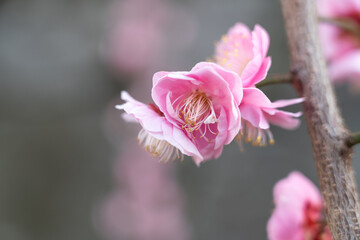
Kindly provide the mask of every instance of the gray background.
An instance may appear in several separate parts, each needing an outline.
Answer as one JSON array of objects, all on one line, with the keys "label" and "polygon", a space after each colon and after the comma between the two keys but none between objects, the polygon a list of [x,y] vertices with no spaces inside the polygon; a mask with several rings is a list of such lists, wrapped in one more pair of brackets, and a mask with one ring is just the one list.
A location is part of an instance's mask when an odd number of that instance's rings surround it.
[{"label": "gray background", "polygon": [[[93,225],[93,208],[113,187],[113,163],[115,148],[107,139],[104,129],[106,109],[111,101],[117,97],[126,84],[119,82],[99,56],[99,44],[106,34],[107,16],[110,0],[1,0],[0,5],[0,239],[13,240],[24,240],[70,239],[83,240],[104,239]],[[317,183],[310,143],[305,124],[303,122],[300,128],[292,132],[273,127],[272,130],[276,140],[275,146],[262,148],[247,146],[245,153],[240,153],[236,143],[226,147],[222,156],[218,160],[210,161],[198,168],[188,159],[182,164],[176,163],[178,178],[185,193],[187,218],[192,228],[192,239],[202,240],[233,239],[266,239],[266,223],[272,210],[272,188],[275,182],[293,170],[299,170]],[[178,69],[189,69],[196,63],[211,56],[214,42],[236,22],[241,21],[251,26],[258,23],[268,30],[271,40],[269,54],[273,60],[270,73],[286,72],[288,68],[288,55],[279,2],[275,0],[190,0],[177,0],[177,4],[186,6],[194,17],[197,24],[197,33],[193,42],[188,48],[180,52],[169,52],[167,61]],[[344,117],[350,129],[359,130],[360,116],[359,111],[360,95],[350,94],[346,85],[336,89]],[[290,86],[269,86],[264,89],[271,99],[297,97]],[[355,172],[360,170],[360,160],[357,146],[354,158]],[[298,105],[290,110],[299,110]]]}]

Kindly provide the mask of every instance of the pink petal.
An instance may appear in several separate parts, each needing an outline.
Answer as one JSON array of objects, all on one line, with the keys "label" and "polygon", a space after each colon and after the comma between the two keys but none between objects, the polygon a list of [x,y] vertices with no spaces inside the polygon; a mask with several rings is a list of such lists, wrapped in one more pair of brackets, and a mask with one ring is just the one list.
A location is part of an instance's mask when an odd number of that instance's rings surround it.
[{"label": "pink petal", "polygon": [[192,141],[186,136],[184,132],[179,129],[171,123],[163,116],[156,112],[150,107],[134,99],[126,92],[122,90],[122,99],[128,102],[124,104],[115,106],[118,108],[125,111],[129,115],[136,119],[148,133],[154,137],[160,140],[164,140],[180,150],[183,153],[190,156],[194,156],[202,158],[202,156]]},{"label": "pink petal", "polygon": [[297,98],[293,99],[279,100],[278,100],[274,102],[271,104],[273,108],[280,108],[292,105],[306,101],[305,100],[305,98]]},{"label": "pink petal", "polygon": [[166,121],[162,121],[162,127],[164,139],[165,140],[177,148],[183,153],[189,156],[195,156],[201,159],[203,157],[202,156],[199,151],[191,140],[186,136],[184,132]]},{"label": "pink petal", "polygon": [[141,124],[143,128],[150,132],[156,133],[157,132],[161,132],[161,124],[162,120],[158,117],[160,117],[158,113],[157,113],[147,105],[144,104],[132,98],[126,91],[122,91],[121,96],[122,100],[127,101],[127,102],[121,105],[117,105],[116,108],[122,110],[123,110],[129,115],[134,118]]},{"label": "pink petal", "polygon": [[235,72],[241,76],[243,71],[254,56],[252,38],[251,32],[247,26],[241,23],[237,23],[229,30],[226,36],[224,36],[216,46],[215,52],[215,58],[216,62],[225,68],[231,70]]},{"label": "pink petal", "polygon": [[259,25],[255,25],[254,30],[252,33],[252,37],[254,46],[254,52],[259,52],[261,53],[263,58],[265,58],[267,54],[270,42],[270,38],[266,30]]},{"label": "pink petal", "polygon": [[355,80],[356,81],[360,81],[360,50],[358,50],[350,53],[332,62],[329,67],[329,74],[331,79],[335,82],[343,82],[348,79],[350,78]]},{"label": "pink petal", "polygon": [[308,201],[315,205],[322,205],[322,199],[320,193],[315,185],[308,179],[302,174],[300,172],[294,171],[289,174],[287,178],[281,180],[275,185],[274,190],[274,200],[276,205],[281,205],[281,204],[293,206],[295,208],[302,206]]},{"label": "pink petal", "polygon": [[293,113],[279,110],[276,110],[274,114],[267,114],[265,108],[265,114],[266,118],[270,123],[281,127],[286,129],[291,130],[297,128],[300,124],[300,120],[295,118],[296,117],[300,117],[302,114],[302,112]]},{"label": "pink petal", "polygon": [[[153,84],[152,95],[154,102],[158,105],[160,110],[164,115],[167,122],[172,124],[174,127],[179,129],[196,147],[200,154],[194,159],[197,164],[211,158],[217,158],[222,152],[223,145],[228,144],[234,139],[241,127],[241,116],[238,106],[241,102],[243,96],[243,92],[241,80],[236,73],[225,69],[218,64],[202,62],[196,65],[188,72],[160,72],[155,74],[153,78]],[[188,132],[188,130],[183,128],[181,117],[179,119],[180,103],[183,101],[191,94],[198,91],[207,95],[211,101],[213,114],[217,121],[218,125],[214,122],[208,122],[201,125],[194,131]],[[182,145],[183,142],[176,143],[176,138],[167,140],[175,146],[180,145],[179,149],[188,150],[188,147]],[[188,154],[195,155],[194,151]]]},{"label": "pink petal", "polygon": [[305,233],[303,226],[306,217],[305,208],[308,203],[315,207],[319,207],[318,217],[322,216],[320,212],[321,211],[322,201],[321,196],[314,184],[300,173],[298,172],[291,172],[287,178],[281,180],[275,185],[273,193],[276,207],[267,225],[268,238],[271,240],[305,240]]},{"label": "pink petal", "polygon": [[270,127],[266,117],[264,115],[260,107],[248,105],[240,105],[240,110],[242,114],[242,118],[250,122],[253,126],[263,129],[267,129]]},{"label": "pink petal", "polygon": [[[267,58],[263,59],[261,64],[259,68],[258,65],[260,64],[256,63],[250,62],[247,67],[244,71],[245,73],[245,70],[250,72],[250,70],[252,66],[254,70],[253,71],[254,74],[251,75],[251,77],[247,78],[246,79],[244,75],[243,87],[253,87],[258,83],[265,79],[270,68],[271,64],[271,57],[265,57]],[[254,69],[258,69],[257,71]]]},{"label": "pink petal", "polygon": [[272,107],[272,103],[271,102],[267,97],[260,89],[254,87],[252,88],[243,88],[244,96],[243,100],[241,104],[244,105],[250,104],[251,105],[265,107]]},{"label": "pink petal", "polygon": [[[240,104],[241,101],[243,96],[243,92],[241,80],[239,78],[233,71],[230,71],[224,68],[217,64],[208,62],[201,62],[197,64],[196,64],[191,71],[196,72],[193,74],[198,74],[200,78],[203,74],[207,74],[207,72],[203,70],[207,69],[209,72],[214,71],[216,72],[218,77],[223,78],[227,83],[229,88],[233,95],[235,102]],[[208,76],[204,76],[202,77],[206,77]]]}]

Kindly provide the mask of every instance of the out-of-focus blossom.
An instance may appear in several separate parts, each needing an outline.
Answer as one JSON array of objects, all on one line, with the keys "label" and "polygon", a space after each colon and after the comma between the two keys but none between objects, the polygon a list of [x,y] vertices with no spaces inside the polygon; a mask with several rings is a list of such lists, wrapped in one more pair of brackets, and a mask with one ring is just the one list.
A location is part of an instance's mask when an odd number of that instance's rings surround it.
[{"label": "out-of-focus blossom", "polygon": [[[158,62],[162,54],[162,47],[164,44],[164,21],[166,20],[167,6],[164,1],[158,0],[145,1],[143,0],[126,0],[122,1],[117,1],[112,5],[111,12],[109,35],[108,39],[103,48],[105,54],[110,64],[120,71],[130,74],[138,74],[145,71]],[[151,8],[151,12],[147,10]]]},{"label": "out-of-focus blossom", "polygon": [[255,87],[256,84],[265,79],[271,64],[271,58],[267,56],[270,40],[268,33],[260,26],[256,25],[252,31],[245,25],[241,23],[237,23],[231,28],[227,34],[222,37],[220,41],[216,44],[215,57],[216,62],[225,68],[234,71],[240,76],[244,90],[243,93],[243,99],[239,107],[242,117],[242,127],[237,138],[241,146],[243,138],[247,142],[251,142],[253,145],[260,146],[266,145],[267,141],[272,145],[274,142],[269,123],[288,129],[295,129],[300,123],[296,117],[300,117],[301,113],[294,113],[283,111],[276,109],[302,102],[303,98],[288,100],[280,100],[275,102],[271,102],[262,91]]},{"label": "out-of-focus blossom", "polygon": [[338,83],[341,83],[347,80],[351,81],[353,89],[360,92],[360,48],[358,49],[353,51],[334,61],[329,64],[329,74],[331,78],[332,79]]},{"label": "out-of-focus blossom", "polygon": [[160,165],[150,159],[151,157],[142,151],[138,151],[138,147],[135,141],[129,140],[124,147],[124,152],[120,157],[115,167],[117,180],[120,185],[104,202],[98,212],[97,225],[107,238],[116,240],[120,239],[127,240],[133,239],[162,240],[183,240],[187,239],[187,228],[185,219],[183,213],[183,201],[173,173],[172,165]]},{"label": "out-of-focus blossom", "polygon": [[165,162],[174,158],[179,151],[194,158],[197,165],[206,160],[219,157],[225,144],[229,144],[237,134],[240,128],[241,118],[238,106],[242,99],[242,91],[241,80],[237,74],[213,63],[202,62],[193,67],[190,72],[159,72],[154,75],[153,82],[152,96],[156,106],[152,104],[148,106],[134,100],[124,93],[122,98],[128,102],[117,107],[124,110],[141,124],[143,128],[139,134],[139,140],[145,149]]},{"label": "out-of-focus blossom", "polygon": [[322,216],[323,205],[321,196],[315,185],[308,179],[299,172],[291,172],[288,177],[279,181],[275,186],[273,192],[275,205],[275,209],[268,223],[267,228],[268,236],[269,240],[332,240],[331,236]]},{"label": "out-of-focus blossom", "polygon": [[[111,7],[109,22],[109,33],[101,48],[103,54],[108,63],[118,71],[129,75],[130,79],[135,76],[141,79],[147,79],[142,76],[160,65],[164,66],[164,58],[170,58],[179,51],[183,50],[191,44],[197,32],[194,18],[189,10],[180,5],[173,6],[170,1],[164,0],[115,0]],[[180,30],[184,34],[178,34]]]},{"label": "out-of-focus blossom", "polygon": [[228,31],[227,35],[222,36],[221,40],[216,44],[215,57],[216,62],[226,68],[235,72],[241,77],[244,87],[249,87],[254,85],[264,79],[271,64],[271,58],[266,56],[269,47],[270,39],[268,34],[260,25],[256,25],[251,33],[250,29],[247,26],[241,23],[237,23]]},{"label": "out-of-focus blossom", "polygon": [[[320,36],[321,38],[323,51],[326,59],[329,63],[329,72],[331,80],[338,83],[346,81],[350,81],[359,87],[360,83],[360,71],[359,67],[360,63],[360,39],[359,35],[329,22],[320,23]],[[360,29],[360,2],[357,0],[345,0],[341,1],[333,0],[318,0],[318,12],[321,17],[345,22],[353,26],[358,29]]]},{"label": "out-of-focus blossom", "polygon": [[[118,147],[122,145],[120,157],[116,159],[115,174],[117,187],[113,192],[103,203],[98,212],[96,222],[102,233],[110,240],[169,240],[183,240],[188,239],[188,230],[185,218],[181,191],[176,182],[173,165],[164,166],[153,162],[150,155],[140,150],[135,140],[136,136],[137,126],[124,126],[118,122],[120,116],[118,110],[116,115],[110,110],[107,121],[109,129],[107,135]],[[196,33],[196,25],[190,11],[179,5],[173,6],[169,0],[114,0],[111,9],[109,34],[103,43],[101,48],[103,56],[112,67],[126,76],[123,80],[131,81],[130,91],[136,95],[145,96],[149,92],[151,75],[158,66],[173,66],[170,59],[180,51],[185,49],[193,40]],[[179,142],[186,145],[184,149],[177,141],[178,137],[184,133],[180,130],[175,128],[162,118],[162,114],[155,105],[145,105],[133,99],[126,93],[122,93],[122,98],[128,102],[122,105],[131,112],[132,119],[137,119],[148,131],[142,130],[138,135],[143,145],[148,146],[147,150],[160,157],[160,160],[165,161],[170,158],[182,158],[182,153],[179,149],[191,152],[191,141],[187,142],[185,137]],[[165,139],[152,138],[151,134],[161,136],[161,130]],[[197,150],[194,146],[194,153],[188,153],[197,155]],[[162,149],[162,155],[157,151]],[[179,31],[183,33],[179,35]]]}]

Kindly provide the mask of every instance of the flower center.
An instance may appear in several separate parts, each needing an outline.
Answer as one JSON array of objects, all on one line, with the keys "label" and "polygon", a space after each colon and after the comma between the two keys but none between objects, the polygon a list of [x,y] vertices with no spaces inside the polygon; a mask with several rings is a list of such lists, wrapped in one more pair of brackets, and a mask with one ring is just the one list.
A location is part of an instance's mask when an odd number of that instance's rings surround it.
[{"label": "flower center", "polygon": [[[197,90],[188,95],[183,95],[178,97],[174,102],[181,101],[176,107],[176,112],[177,116],[182,128],[186,130],[187,132],[191,133],[194,131],[198,130],[205,124],[209,125],[217,122],[216,116],[212,101],[206,94],[202,92]],[[216,133],[211,132],[215,135]],[[205,132],[202,134],[205,135]],[[206,127],[204,130],[206,131]]]},{"label": "flower center", "polygon": [[341,40],[345,40],[352,41],[352,44],[353,42],[355,48],[359,48],[360,46],[360,36],[359,32],[360,26],[360,16],[356,11],[348,13],[346,15],[335,18],[337,20],[344,23],[346,27],[347,28],[342,28],[338,36]]},{"label": "flower center", "polygon": [[328,231],[326,222],[323,218],[321,214],[322,209],[321,206],[315,206],[309,202],[305,205],[304,212],[305,218],[302,226],[304,230],[304,236],[306,240],[330,240],[331,238],[330,234]]},{"label": "flower center", "polygon": [[242,33],[234,33],[225,37],[225,34],[217,44],[216,42],[216,47],[215,62],[227,69],[231,70],[235,72],[240,76],[246,67],[253,57],[253,52],[248,49],[252,49],[251,40],[247,40],[247,36]]},{"label": "flower center", "polygon": [[174,160],[178,159],[182,161],[183,161],[184,157],[180,150],[170,144],[166,141],[164,140],[160,140],[150,135],[146,130],[142,129],[139,133],[138,136],[138,140],[139,144],[143,146],[145,150],[146,151],[150,153],[153,157],[157,157],[159,158],[159,162],[163,162],[166,163],[170,160]]}]

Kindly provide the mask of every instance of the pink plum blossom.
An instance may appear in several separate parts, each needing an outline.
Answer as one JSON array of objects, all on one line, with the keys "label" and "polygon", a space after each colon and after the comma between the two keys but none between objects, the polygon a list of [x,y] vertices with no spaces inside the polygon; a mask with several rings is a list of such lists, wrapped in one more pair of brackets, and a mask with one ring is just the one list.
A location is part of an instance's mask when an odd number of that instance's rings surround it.
[{"label": "pink plum blossom", "polygon": [[267,138],[270,144],[274,144],[274,139],[270,129],[270,123],[290,130],[296,128],[300,123],[299,119],[295,119],[301,116],[302,112],[293,113],[277,109],[284,107],[303,102],[304,98],[299,98],[288,100],[279,100],[272,103],[263,92],[257,88],[253,87],[254,88],[244,88],[244,97],[239,107],[242,115],[242,126],[238,138],[240,145],[243,137],[246,142],[252,142],[253,145],[258,146],[266,145]]},{"label": "pink plum blossom", "polygon": [[266,56],[269,47],[270,39],[268,34],[260,25],[256,25],[251,33],[250,29],[247,26],[241,23],[236,23],[229,31],[226,35],[222,36],[221,40],[216,44],[215,57],[216,62],[226,68],[235,72],[241,77],[244,87],[253,86],[265,78],[271,64],[271,58]]},{"label": "pink plum blossom", "polygon": [[275,209],[268,223],[267,228],[268,236],[269,240],[330,240],[332,239],[329,231],[324,222],[322,215],[323,205],[322,199],[319,191],[313,183],[299,172],[291,172],[288,177],[279,181],[275,186],[273,192],[274,197]]},{"label": "pink plum blossom", "polygon": [[[337,26],[332,23],[325,22],[320,24],[320,35],[322,42],[323,51],[326,59],[329,63],[329,74],[332,81],[339,83],[346,81],[350,81],[359,87],[360,83],[360,71],[359,67],[360,61],[360,36]],[[321,17],[346,21],[355,26],[355,28],[360,29],[360,2],[357,0],[345,0],[341,1],[333,0],[318,0],[318,12]]]},{"label": "pink plum blossom", "polygon": [[240,130],[241,118],[239,107],[243,95],[241,81],[237,73],[225,69],[218,64],[202,62],[196,65],[188,72],[159,72],[154,74],[153,81],[152,97],[156,105],[152,104],[148,105],[143,104],[131,98],[126,92],[122,92],[122,98],[126,103],[116,107],[123,110],[141,124],[142,128],[138,136],[140,142],[145,149],[165,162],[176,157],[181,158],[181,153],[193,157],[197,165],[206,160],[219,157],[225,144],[229,144]]},{"label": "pink plum blossom", "polygon": [[215,56],[216,62],[224,67],[237,73],[241,77],[243,88],[243,99],[239,107],[242,117],[242,127],[237,138],[241,146],[243,138],[248,142],[252,142],[253,145],[260,146],[266,145],[268,139],[270,145],[274,143],[273,135],[269,129],[270,127],[269,123],[288,129],[295,129],[300,123],[297,117],[301,116],[301,112],[293,113],[276,109],[302,102],[305,99],[301,98],[286,100],[280,100],[275,102],[271,102],[264,93],[254,85],[265,79],[271,64],[271,58],[267,56],[270,40],[268,32],[257,24],[252,32],[246,25],[237,22],[229,31],[216,45]]}]

